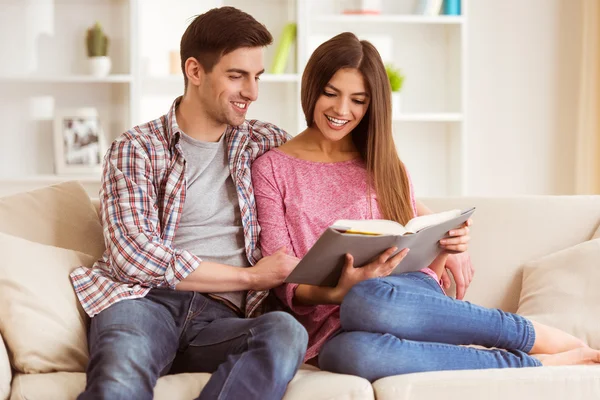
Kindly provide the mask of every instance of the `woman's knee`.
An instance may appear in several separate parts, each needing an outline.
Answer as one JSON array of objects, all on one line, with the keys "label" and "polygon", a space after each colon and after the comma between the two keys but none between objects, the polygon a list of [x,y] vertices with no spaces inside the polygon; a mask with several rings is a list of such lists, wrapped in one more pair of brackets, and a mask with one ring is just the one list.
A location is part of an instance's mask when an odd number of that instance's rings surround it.
[{"label": "woman's knee", "polygon": [[402,318],[407,321],[411,321],[411,315],[418,311],[418,305],[415,301],[408,286],[404,282],[385,278],[378,278],[360,282],[353,287],[344,298],[340,310],[341,325],[344,330],[351,331],[377,331],[377,327],[382,320],[390,317],[391,309],[395,319]]},{"label": "woman's knee", "polygon": [[365,332],[343,332],[328,341],[323,347],[319,356],[319,365],[321,369],[332,372],[359,376],[372,382],[390,376],[426,371],[429,362],[417,343],[404,340],[389,334],[385,334]]},{"label": "woman's knee", "polygon": [[331,372],[358,376],[366,379],[372,382],[379,378],[378,373],[379,353],[375,344],[377,339],[373,336],[383,336],[378,334],[363,332],[342,332],[325,343],[319,355],[319,367],[323,370]]}]

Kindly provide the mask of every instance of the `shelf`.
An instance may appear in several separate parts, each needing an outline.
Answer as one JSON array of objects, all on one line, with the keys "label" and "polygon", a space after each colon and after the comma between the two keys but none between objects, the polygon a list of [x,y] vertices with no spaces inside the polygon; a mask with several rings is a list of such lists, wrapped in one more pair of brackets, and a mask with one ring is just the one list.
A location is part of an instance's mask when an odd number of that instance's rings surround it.
[{"label": "shelf", "polygon": [[89,75],[85,75],[80,75],[47,76],[39,75],[22,75],[0,76],[0,82],[5,83],[9,82],[22,83],[127,83],[132,81],[132,76],[127,74],[120,74],[110,75],[106,77],[96,77]]},{"label": "shelf", "polygon": [[393,121],[406,122],[459,122],[463,120],[462,114],[458,113],[407,113],[392,117]]},{"label": "shelf", "polygon": [[100,175],[66,175],[44,174],[38,175],[31,175],[12,177],[0,177],[0,184],[6,183],[15,184],[24,183],[22,184],[39,183],[56,183],[75,180],[76,181],[91,183],[100,183],[101,178]]},{"label": "shelf", "polygon": [[341,23],[392,23],[415,24],[440,24],[459,25],[464,22],[464,18],[461,16],[444,16],[446,15],[436,16],[410,15],[399,15],[389,14],[387,15],[328,15],[317,17],[315,17],[315,20],[320,22]]},{"label": "shelf", "polygon": [[[275,83],[280,82],[298,82],[300,79],[300,75],[296,74],[270,74],[264,73],[260,78],[260,82],[271,82]],[[180,75],[166,75],[164,76],[147,76],[142,79],[147,82],[160,83],[172,83],[183,84],[183,77]]]},{"label": "shelf", "polygon": [[300,75],[296,74],[263,74],[260,78],[261,83],[262,82],[298,82],[300,79]]}]

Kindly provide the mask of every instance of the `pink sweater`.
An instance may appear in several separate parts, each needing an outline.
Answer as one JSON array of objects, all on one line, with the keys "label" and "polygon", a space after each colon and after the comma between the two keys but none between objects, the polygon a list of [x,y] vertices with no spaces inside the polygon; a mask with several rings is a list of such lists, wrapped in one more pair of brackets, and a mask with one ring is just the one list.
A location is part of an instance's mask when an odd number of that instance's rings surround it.
[{"label": "pink sweater", "polygon": [[[272,149],[253,163],[252,176],[258,212],[258,219],[260,227],[260,244],[264,257],[285,246],[289,254],[302,258],[317,240],[323,231],[338,219],[382,219],[374,193],[367,199],[367,180],[365,164],[360,160],[329,163],[314,162],[298,159],[288,155],[277,149]],[[305,306],[294,301],[294,294],[298,284],[285,284],[275,289],[275,294],[307,329],[309,338],[306,360],[315,357],[326,340],[340,327],[339,306],[331,305]],[[411,195],[414,213],[416,216],[416,204],[411,183]],[[424,272],[438,278],[433,271],[427,268]]]}]

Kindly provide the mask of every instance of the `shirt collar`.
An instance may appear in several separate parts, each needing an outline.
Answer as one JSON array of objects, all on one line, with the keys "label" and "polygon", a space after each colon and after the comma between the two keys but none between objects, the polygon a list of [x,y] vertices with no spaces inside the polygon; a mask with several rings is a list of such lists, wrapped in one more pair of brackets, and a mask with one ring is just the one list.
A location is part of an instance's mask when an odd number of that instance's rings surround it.
[{"label": "shirt collar", "polygon": [[181,101],[182,96],[178,96],[174,101],[169,111],[166,116],[166,137],[169,143],[169,146],[172,147],[177,143],[182,132],[177,122],[176,117],[176,111]]}]

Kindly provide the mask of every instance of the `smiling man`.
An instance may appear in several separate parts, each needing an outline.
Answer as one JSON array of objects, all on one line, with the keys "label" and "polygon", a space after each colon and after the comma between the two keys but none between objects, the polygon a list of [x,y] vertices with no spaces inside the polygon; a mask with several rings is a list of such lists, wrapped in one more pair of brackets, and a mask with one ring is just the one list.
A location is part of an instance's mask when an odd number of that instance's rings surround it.
[{"label": "smiling man", "polygon": [[93,268],[77,268],[70,276],[84,310],[92,317],[89,338],[90,361],[86,372],[88,385],[78,399],[152,399],[154,387],[159,377],[170,372],[209,372],[213,375],[199,395],[199,399],[280,399],[304,357],[307,343],[307,332],[292,316],[282,312],[262,313],[267,290],[281,284],[299,261],[282,250],[262,259],[256,247],[259,232],[250,171],[252,161],[266,151],[285,142],[288,134],[272,124],[245,120],[247,109],[258,96],[258,78],[263,72],[263,48],[273,41],[265,27],[249,15],[231,7],[222,7],[198,16],[188,27],[181,40],[181,56],[185,82],[185,95],[177,98],[166,115],[128,131],[115,141],[105,157],[100,202],[107,250]]}]

